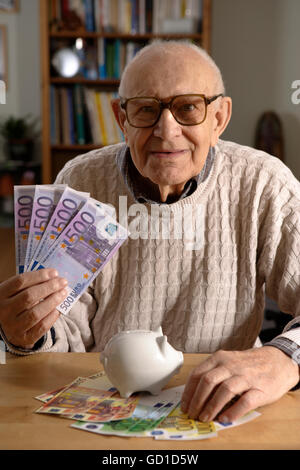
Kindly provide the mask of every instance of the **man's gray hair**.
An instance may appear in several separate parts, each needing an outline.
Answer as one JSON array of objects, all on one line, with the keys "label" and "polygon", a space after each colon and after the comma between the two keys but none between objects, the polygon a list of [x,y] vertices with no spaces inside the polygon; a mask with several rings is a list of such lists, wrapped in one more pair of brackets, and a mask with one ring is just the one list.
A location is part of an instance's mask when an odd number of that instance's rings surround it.
[{"label": "man's gray hair", "polygon": [[205,49],[187,40],[166,40],[156,39],[138,51],[131,61],[126,65],[123,71],[118,92],[120,96],[125,96],[125,89],[126,77],[128,72],[138,59],[148,52],[152,50],[158,50],[162,53],[167,54],[170,50],[174,49],[178,51],[181,48],[187,47],[193,50],[199,54],[201,58],[205,60],[212,69],[216,78],[214,94],[222,93],[225,94],[225,88],[223,78],[221,72],[219,68],[215,62]]}]

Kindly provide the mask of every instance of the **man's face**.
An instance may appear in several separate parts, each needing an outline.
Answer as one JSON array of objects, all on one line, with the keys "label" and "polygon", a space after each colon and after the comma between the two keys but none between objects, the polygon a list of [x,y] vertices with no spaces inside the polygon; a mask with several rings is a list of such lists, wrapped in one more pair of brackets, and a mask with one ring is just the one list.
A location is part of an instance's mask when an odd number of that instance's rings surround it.
[{"label": "man's face", "polygon": [[[215,130],[216,124],[214,103],[208,106],[206,119],[201,125],[189,126],[180,125],[174,118],[169,109],[164,109],[157,124],[150,128],[134,128],[128,123],[123,110],[123,120],[122,125],[125,138],[130,150],[133,161],[139,172],[161,188],[165,187],[172,188],[171,192],[182,191],[184,185],[190,178],[199,174],[205,162],[210,146],[216,144],[217,138]],[[170,54],[162,56],[156,52],[150,54],[136,63],[132,68],[126,80],[126,98],[141,96],[155,97],[167,102],[175,95],[194,93],[204,94],[208,97],[215,95],[215,78],[211,70],[206,63],[195,51],[185,50],[184,54]]]}]

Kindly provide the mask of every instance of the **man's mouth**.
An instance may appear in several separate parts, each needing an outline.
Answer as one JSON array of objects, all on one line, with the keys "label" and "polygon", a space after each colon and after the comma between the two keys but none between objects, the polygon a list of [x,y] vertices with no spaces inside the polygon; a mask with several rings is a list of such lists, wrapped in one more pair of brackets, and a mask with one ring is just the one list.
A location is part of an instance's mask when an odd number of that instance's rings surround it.
[{"label": "man's mouth", "polygon": [[172,150],[154,150],[150,151],[150,154],[155,157],[160,158],[168,158],[166,157],[172,158],[179,157],[183,155],[186,151],[185,149],[182,150],[180,149]]}]

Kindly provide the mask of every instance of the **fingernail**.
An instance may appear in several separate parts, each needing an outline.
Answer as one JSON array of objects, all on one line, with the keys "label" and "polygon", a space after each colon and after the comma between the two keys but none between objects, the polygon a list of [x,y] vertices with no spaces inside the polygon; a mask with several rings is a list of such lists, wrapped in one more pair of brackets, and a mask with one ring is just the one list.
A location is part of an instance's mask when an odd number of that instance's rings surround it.
[{"label": "fingernail", "polygon": [[66,296],[67,296],[68,291],[66,290],[68,289],[64,289],[61,291],[61,295],[65,297]]},{"label": "fingernail", "polygon": [[219,418],[219,422],[222,424],[229,424],[230,422],[229,418],[226,416],[222,416],[222,418]]},{"label": "fingernail", "polygon": [[206,422],[208,422],[209,418],[209,415],[205,414],[202,416],[201,414],[199,417],[199,421]]},{"label": "fingernail", "polygon": [[62,287],[67,285],[68,283],[67,279],[63,278],[61,278],[59,284],[60,282],[60,286],[62,286]]}]

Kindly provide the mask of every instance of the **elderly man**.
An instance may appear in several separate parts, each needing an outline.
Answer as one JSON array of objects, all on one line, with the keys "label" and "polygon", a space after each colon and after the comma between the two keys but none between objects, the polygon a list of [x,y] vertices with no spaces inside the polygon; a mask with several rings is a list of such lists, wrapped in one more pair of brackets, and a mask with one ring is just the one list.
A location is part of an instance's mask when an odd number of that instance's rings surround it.
[{"label": "elderly man", "polygon": [[[120,86],[120,98],[113,103],[113,110],[127,142],[90,152],[69,162],[58,176],[57,183],[66,183],[78,190],[90,192],[92,197],[118,207],[120,196],[125,196],[129,206],[139,202],[149,213],[153,206],[163,208],[173,221],[188,206],[194,215],[201,206],[203,217],[203,241],[193,249],[187,249],[186,240],[170,233],[168,238],[132,237],[126,242],[67,316],[60,316],[55,307],[65,297],[64,282],[53,269],[26,273],[8,280],[0,286],[0,320],[2,335],[9,349],[18,354],[28,354],[37,351],[100,351],[116,332],[128,329],[155,329],[161,326],[172,346],[183,351],[212,353],[208,359],[193,370],[187,382],[182,400],[182,409],[192,417],[205,421],[213,419],[223,410],[219,417],[223,422],[234,420],[252,409],[276,400],[299,383],[300,303],[299,257],[300,253],[300,184],[278,159],[259,151],[219,139],[231,117],[231,99],[225,95],[221,74],[213,61],[203,50],[185,43],[159,42],[144,48],[125,69]],[[265,293],[279,303],[280,309],[295,316],[282,334],[263,347],[253,347],[262,325]],[[234,403],[223,409],[236,396]]]}]

